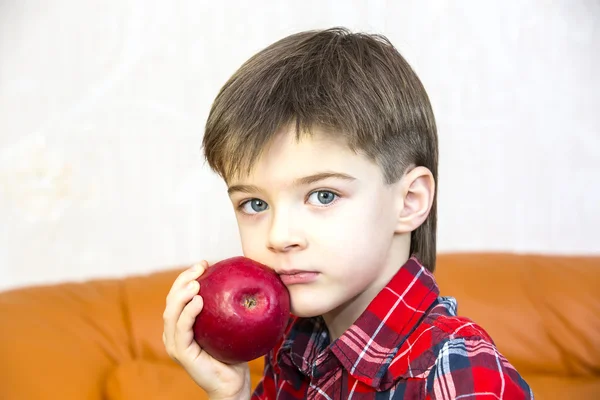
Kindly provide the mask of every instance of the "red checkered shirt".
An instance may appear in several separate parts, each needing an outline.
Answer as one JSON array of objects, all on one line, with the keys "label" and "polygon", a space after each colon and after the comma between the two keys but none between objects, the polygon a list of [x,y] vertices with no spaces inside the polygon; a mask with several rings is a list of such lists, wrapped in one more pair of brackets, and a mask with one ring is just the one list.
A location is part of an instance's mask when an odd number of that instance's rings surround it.
[{"label": "red checkered shirt", "polygon": [[486,332],[470,320],[456,315],[456,301],[450,297],[440,297],[433,275],[412,257],[369,305],[367,309],[341,337],[331,343],[322,317],[308,318],[293,317],[282,340],[265,358],[264,376],[251,399],[489,399],[533,399],[533,394],[528,385],[510,363],[499,352]]}]

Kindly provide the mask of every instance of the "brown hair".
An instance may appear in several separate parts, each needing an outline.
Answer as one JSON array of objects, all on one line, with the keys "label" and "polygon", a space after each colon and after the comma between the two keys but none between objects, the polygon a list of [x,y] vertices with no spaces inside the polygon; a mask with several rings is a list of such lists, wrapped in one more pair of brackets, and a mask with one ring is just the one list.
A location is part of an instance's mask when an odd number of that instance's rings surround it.
[{"label": "brown hair", "polygon": [[[293,34],[274,43],[250,58],[224,85],[215,99],[207,121],[203,142],[206,159],[212,169],[226,180],[250,171],[254,162],[275,134],[288,125],[295,124],[296,135],[309,134],[314,126],[344,135],[350,148],[361,152],[379,164],[382,169],[386,183],[396,182],[410,167],[423,166],[429,169],[437,182],[438,144],[434,115],[426,92],[420,80],[406,61],[385,36],[351,32],[344,28],[327,29]],[[426,221],[411,234],[411,251],[431,272],[435,269],[436,250],[437,193],[431,211]]]}]

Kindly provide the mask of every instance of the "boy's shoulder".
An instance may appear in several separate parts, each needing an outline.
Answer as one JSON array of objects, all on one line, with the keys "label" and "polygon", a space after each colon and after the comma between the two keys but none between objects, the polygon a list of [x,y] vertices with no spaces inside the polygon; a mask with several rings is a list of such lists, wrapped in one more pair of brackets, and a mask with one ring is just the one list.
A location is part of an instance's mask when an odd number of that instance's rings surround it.
[{"label": "boy's shoulder", "polygon": [[480,393],[492,393],[518,399],[528,399],[533,397],[530,388],[511,363],[502,355],[485,329],[467,317],[458,316],[456,312],[457,306],[456,300],[451,297],[439,297],[436,303],[417,326],[413,332],[401,346],[388,367],[388,380],[395,381],[418,378],[427,380],[427,391],[443,393],[442,398],[452,398],[456,395],[476,395]]},{"label": "boy's shoulder", "polygon": [[488,342],[493,345],[495,345],[492,338],[484,328],[466,316],[459,316],[457,313],[457,302],[455,298],[447,296],[446,297],[440,296],[423,319],[421,323],[417,326],[417,330],[423,332],[431,329],[432,337],[432,344],[442,342],[449,339],[459,339],[482,340]]},{"label": "boy's shoulder", "polygon": [[468,358],[475,355],[469,353],[467,347],[471,344],[487,347],[489,351],[495,351],[495,344],[490,336],[483,328],[467,317],[457,315],[457,301],[452,297],[439,297],[435,304],[428,312],[414,330],[400,346],[396,354],[390,363],[388,371],[395,379],[402,378],[416,378],[428,375],[444,352],[451,348],[455,351],[459,351]]}]

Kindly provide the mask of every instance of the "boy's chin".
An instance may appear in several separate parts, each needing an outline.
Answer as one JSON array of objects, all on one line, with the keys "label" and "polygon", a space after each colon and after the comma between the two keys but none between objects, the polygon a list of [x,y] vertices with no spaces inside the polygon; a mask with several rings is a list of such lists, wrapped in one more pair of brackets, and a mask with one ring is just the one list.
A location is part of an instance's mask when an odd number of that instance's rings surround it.
[{"label": "boy's chin", "polygon": [[304,309],[300,308],[298,309],[292,306],[291,309],[291,314],[292,314],[297,317],[306,318],[310,318],[315,317],[321,315],[319,314],[315,314],[314,311],[312,312],[309,310]]},{"label": "boy's chin", "polygon": [[317,307],[312,306],[302,305],[298,304],[297,307],[294,303],[293,297],[291,300],[291,314],[297,317],[305,318],[309,318],[321,316],[325,312]]}]

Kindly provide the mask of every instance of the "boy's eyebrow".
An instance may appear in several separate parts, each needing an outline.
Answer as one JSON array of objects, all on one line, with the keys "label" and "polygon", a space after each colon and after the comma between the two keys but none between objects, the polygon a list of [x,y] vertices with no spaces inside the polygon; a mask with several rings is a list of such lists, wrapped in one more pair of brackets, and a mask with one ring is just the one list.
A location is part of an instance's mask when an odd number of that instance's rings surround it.
[{"label": "boy's eyebrow", "polygon": [[[306,185],[321,181],[326,179],[335,178],[349,181],[353,181],[357,179],[350,175],[342,173],[334,172],[323,172],[300,178],[294,180],[293,186],[299,186]],[[230,196],[233,192],[249,193],[255,193],[261,191],[258,187],[254,185],[234,185],[229,187],[227,191]]]}]

